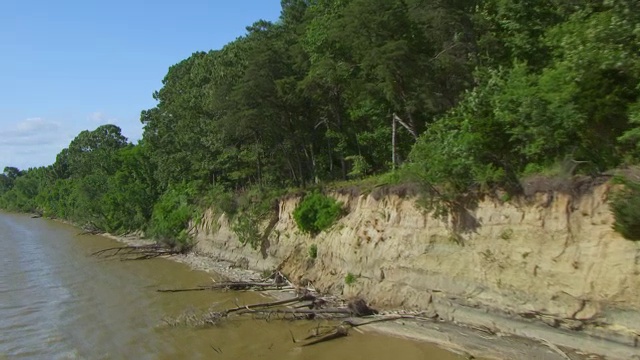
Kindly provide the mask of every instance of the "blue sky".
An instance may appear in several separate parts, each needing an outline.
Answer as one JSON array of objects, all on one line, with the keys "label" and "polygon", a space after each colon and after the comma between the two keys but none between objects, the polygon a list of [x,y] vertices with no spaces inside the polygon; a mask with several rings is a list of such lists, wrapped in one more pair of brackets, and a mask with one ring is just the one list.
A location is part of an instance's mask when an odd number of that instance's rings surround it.
[{"label": "blue sky", "polygon": [[113,123],[121,127],[124,135],[134,142],[142,135],[142,126],[139,120],[140,111],[155,106],[152,93],[161,87],[161,81],[170,66],[198,51],[217,49],[245,33],[245,27],[260,19],[276,21],[280,12],[280,0],[184,0],[178,1],[103,0],[0,0],[0,171],[6,166],[15,166],[21,169],[53,163],[58,152],[63,148],[82,130],[91,129],[106,123]]}]

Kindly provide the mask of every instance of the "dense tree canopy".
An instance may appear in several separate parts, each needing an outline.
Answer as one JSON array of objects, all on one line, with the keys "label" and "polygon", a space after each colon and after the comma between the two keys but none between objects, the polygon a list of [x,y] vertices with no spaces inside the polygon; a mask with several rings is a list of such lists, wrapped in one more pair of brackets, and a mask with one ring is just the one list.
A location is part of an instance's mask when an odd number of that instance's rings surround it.
[{"label": "dense tree canopy", "polygon": [[640,4],[632,0],[283,0],[281,18],[275,23],[260,20],[247,27],[247,33],[220,49],[197,53],[170,67],[160,89],[153,94],[157,106],[142,111],[143,139],[138,145],[129,144],[116,126],[108,125],[80,133],[49,167],[21,171],[7,167],[0,176],[0,206],[14,210],[39,211],[117,232],[140,229],[151,223],[160,238],[180,233],[163,229],[162,218],[184,225],[184,212],[195,204],[199,193],[294,187],[383,173],[404,161],[402,173],[449,194],[506,185],[515,188],[523,175],[551,171],[569,163],[570,172],[594,173],[639,162],[640,147]]}]

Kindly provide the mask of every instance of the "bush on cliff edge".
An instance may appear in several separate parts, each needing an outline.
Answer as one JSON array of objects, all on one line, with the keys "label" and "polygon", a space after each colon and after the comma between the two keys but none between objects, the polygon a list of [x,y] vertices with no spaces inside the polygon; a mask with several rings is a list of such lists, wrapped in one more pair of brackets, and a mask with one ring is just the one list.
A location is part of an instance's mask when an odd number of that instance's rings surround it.
[{"label": "bush on cliff edge", "polygon": [[611,205],[615,220],[613,228],[627,239],[636,241],[640,240],[640,182],[636,182],[622,179],[617,179],[616,183],[621,183],[624,187],[616,192],[612,198]]},{"label": "bush on cliff edge", "polygon": [[342,205],[334,199],[318,192],[313,192],[305,197],[296,208],[293,213],[294,218],[300,230],[314,235],[330,227],[340,216],[342,212]]}]

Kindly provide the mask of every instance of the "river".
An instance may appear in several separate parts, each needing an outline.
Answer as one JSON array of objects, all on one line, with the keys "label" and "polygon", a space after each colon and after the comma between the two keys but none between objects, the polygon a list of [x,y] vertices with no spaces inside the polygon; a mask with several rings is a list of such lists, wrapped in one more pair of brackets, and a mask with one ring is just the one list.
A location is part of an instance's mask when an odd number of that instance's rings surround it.
[{"label": "river", "polygon": [[229,307],[237,303],[249,303],[265,299],[256,293],[213,292],[159,293],[155,289],[196,286],[211,281],[212,274],[192,270],[186,265],[163,259],[136,261],[101,260],[90,256],[93,251],[120,245],[113,240],[99,236],[79,236],[76,228],[53,221],[0,212],[0,359],[265,359],[269,360],[296,359],[390,359],[452,360],[462,358],[427,344],[373,333],[352,331],[349,337],[310,347],[301,347],[292,343],[290,332],[302,339],[315,324],[308,322],[268,322],[248,319],[230,321],[213,328],[199,329],[166,326],[162,318],[177,316],[187,310],[202,311],[214,306]]}]

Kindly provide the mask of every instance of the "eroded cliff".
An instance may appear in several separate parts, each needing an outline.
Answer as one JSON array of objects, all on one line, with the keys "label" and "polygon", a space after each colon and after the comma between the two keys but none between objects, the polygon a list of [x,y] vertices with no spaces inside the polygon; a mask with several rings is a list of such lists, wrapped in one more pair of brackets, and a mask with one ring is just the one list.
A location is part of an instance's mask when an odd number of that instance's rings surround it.
[{"label": "eroded cliff", "polygon": [[[391,192],[375,195],[329,194],[343,203],[348,212],[330,229],[314,237],[300,233],[291,214],[301,198],[295,197],[280,201],[277,217],[271,223],[262,249],[254,250],[241,244],[229,226],[228,218],[209,209],[195,228],[197,251],[259,269],[280,269],[294,280],[312,282],[318,290],[350,296],[361,296],[382,308],[416,308],[434,311],[447,320],[474,324],[529,337],[541,337],[536,331],[513,323],[544,323],[556,329],[579,330],[633,347],[637,346],[640,333],[640,243],[625,240],[612,229],[613,218],[608,205],[610,185],[602,183],[579,195],[550,191],[504,202],[494,199],[483,199],[464,213],[464,226],[453,227],[451,222],[439,219],[417,206],[415,198],[400,196]],[[317,247],[317,259],[309,257],[309,249],[314,243]],[[355,281],[345,284],[346,274],[355,275]]]}]

